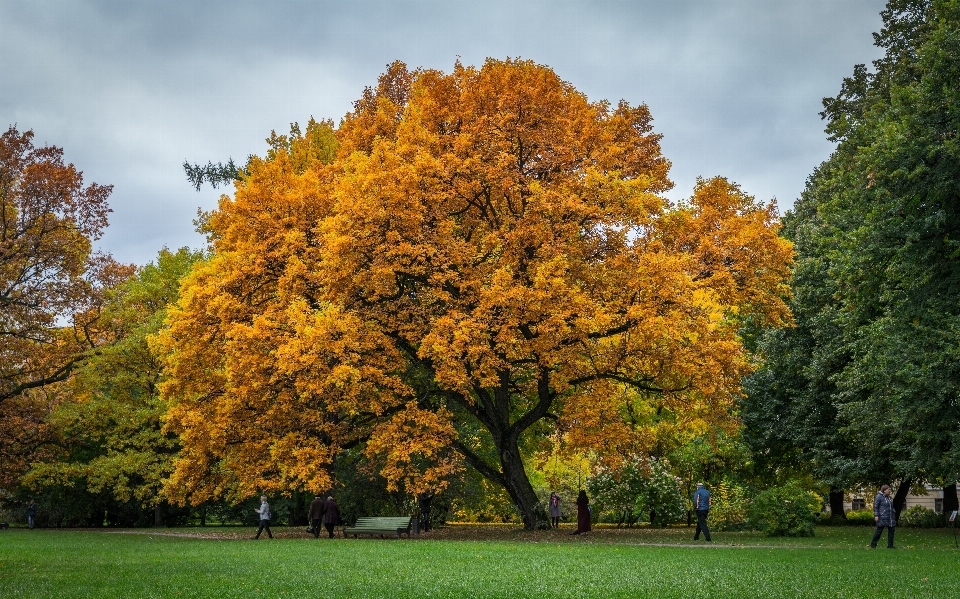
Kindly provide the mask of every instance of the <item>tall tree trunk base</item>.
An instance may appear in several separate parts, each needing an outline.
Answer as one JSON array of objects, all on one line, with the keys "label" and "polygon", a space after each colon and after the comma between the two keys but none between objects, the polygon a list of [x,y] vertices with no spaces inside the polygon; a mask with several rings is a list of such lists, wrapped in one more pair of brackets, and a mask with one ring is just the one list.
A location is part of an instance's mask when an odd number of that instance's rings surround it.
[{"label": "tall tree trunk base", "polygon": [[831,518],[839,518],[846,519],[844,508],[844,493],[842,489],[831,487],[829,494],[829,502],[831,514]]},{"label": "tall tree trunk base", "polygon": [[893,500],[893,505],[896,515],[896,520],[898,524],[904,506],[912,484],[912,478],[905,478],[898,488]]}]

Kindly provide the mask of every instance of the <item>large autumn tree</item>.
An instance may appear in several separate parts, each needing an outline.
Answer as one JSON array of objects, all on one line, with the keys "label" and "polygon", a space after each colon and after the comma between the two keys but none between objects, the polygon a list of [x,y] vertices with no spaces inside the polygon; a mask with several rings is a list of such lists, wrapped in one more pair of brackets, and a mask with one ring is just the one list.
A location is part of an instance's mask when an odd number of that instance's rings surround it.
[{"label": "large autumn tree", "polygon": [[456,64],[451,74],[392,65],[375,89],[368,89],[336,132],[337,157],[320,158],[310,134],[273,144],[267,160],[251,158],[235,190],[205,222],[216,255],[189,277],[160,343],[167,351],[170,427],[180,433],[185,446],[169,488],[197,501],[231,488],[249,496],[256,488],[325,487],[331,484],[327,467],[344,443],[362,440],[369,456],[381,461],[386,476],[413,489],[434,486],[462,460],[509,493],[527,527],[535,527],[543,512],[525,471],[524,443],[560,428],[572,444],[615,457],[642,454],[648,440],[631,419],[634,407],[655,405],[707,426],[731,426],[741,378],[752,367],[737,332],[745,322],[782,325],[788,316],[783,297],[792,249],[778,237],[776,209],[758,203],[722,178],[699,182],[690,201],[673,207],[661,194],[672,186],[647,107],[591,101],[546,67],[528,61],[488,60],[480,69]]},{"label": "large autumn tree", "polygon": [[31,388],[66,379],[79,354],[92,343],[89,324],[93,321],[102,280],[113,282],[129,273],[128,269],[119,268],[107,257],[94,255],[91,242],[99,237],[107,222],[107,199],[113,187],[94,183],[84,187],[82,173],[71,164],[63,164],[63,149],[54,146],[34,147],[32,131],[21,132],[12,125],[0,138],[0,308],[4,317],[0,320],[0,403]]}]

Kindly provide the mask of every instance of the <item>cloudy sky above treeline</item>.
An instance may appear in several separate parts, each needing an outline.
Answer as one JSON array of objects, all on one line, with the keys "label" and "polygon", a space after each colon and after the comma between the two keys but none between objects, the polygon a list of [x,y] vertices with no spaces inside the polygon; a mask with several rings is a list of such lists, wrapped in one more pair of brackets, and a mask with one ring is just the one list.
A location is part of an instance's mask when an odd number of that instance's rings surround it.
[{"label": "cloudy sky above treeline", "polygon": [[143,264],[153,259],[160,247],[203,246],[193,224],[198,208],[212,209],[223,189],[195,191],[186,181],[181,163],[234,160],[265,152],[265,137],[313,117],[339,120],[392,60],[448,72],[456,60],[478,66],[487,58],[522,57],[549,66],[591,99],[649,105],[677,186],[668,195],[675,200],[689,196],[697,176],[725,175],[761,200],[776,200],[782,212],[792,207],[812,170],[832,152],[819,116],[822,97],[835,95],[855,64],[868,63],[880,55],[870,34],[880,28],[884,0],[623,0],[268,1],[136,0],[96,1],[0,0],[0,125],[34,130],[36,145],[59,145],[90,182],[113,185],[111,225],[98,245],[122,261]]}]

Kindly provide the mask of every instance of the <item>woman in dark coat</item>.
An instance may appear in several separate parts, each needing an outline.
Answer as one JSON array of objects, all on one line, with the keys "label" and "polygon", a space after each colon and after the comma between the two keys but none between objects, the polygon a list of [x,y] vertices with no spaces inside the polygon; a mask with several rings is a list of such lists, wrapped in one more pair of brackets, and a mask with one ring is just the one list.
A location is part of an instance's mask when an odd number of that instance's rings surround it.
[{"label": "woman in dark coat", "polygon": [[894,538],[896,522],[896,512],[893,505],[890,486],[885,484],[877,494],[874,501],[874,512],[876,527],[871,543],[871,548],[876,548],[878,542],[882,534],[883,529],[886,527],[888,532],[888,548],[894,548]]},{"label": "woman in dark coat", "polygon": [[574,534],[588,533],[591,529],[591,516],[589,506],[589,501],[584,490],[580,490],[576,503],[577,507],[577,530]]},{"label": "woman in dark coat", "polygon": [[340,518],[339,508],[332,496],[329,496],[323,507],[323,523],[328,532],[330,538],[334,538],[334,529]]}]

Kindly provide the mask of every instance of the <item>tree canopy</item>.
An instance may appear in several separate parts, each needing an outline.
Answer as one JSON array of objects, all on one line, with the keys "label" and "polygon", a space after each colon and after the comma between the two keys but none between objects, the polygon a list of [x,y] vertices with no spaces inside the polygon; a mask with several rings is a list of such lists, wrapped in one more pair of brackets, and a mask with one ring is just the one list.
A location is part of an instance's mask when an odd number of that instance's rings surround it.
[{"label": "tree canopy", "polygon": [[162,373],[158,357],[149,347],[149,339],[162,327],[167,307],[178,297],[180,280],[202,256],[183,248],[176,252],[161,250],[156,261],[138,269],[136,275],[109,290],[99,320],[101,340],[98,350],[76,367],[71,378],[50,391],[57,400],[47,420],[53,430],[50,445],[42,458],[38,456],[22,482],[33,488],[58,485],[81,487],[92,493],[107,492],[114,499],[151,507],[162,501],[162,481],[170,474],[173,457],[179,449],[179,441],[174,435],[162,433],[161,419],[166,410],[157,388]]},{"label": "tree canopy", "polygon": [[769,333],[764,344],[770,362],[756,376],[745,412],[758,445],[771,448],[778,438],[814,461],[818,474],[843,484],[918,479],[950,485],[960,477],[960,365],[956,340],[960,331],[960,212],[960,85],[960,3],[950,0],[892,0],[882,14],[885,26],[874,38],[885,53],[871,72],[860,64],[844,82],[838,97],[824,99],[828,135],[839,144],[831,157],[815,171],[793,212],[785,218],[788,235],[796,244],[797,258],[793,306],[798,328]]},{"label": "tree canopy", "polygon": [[92,328],[103,289],[125,278],[131,268],[118,265],[108,256],[92,253],[91,242],[100,237],[110,211],[106,201],[113,187],[92,183],[84,188],[82,173],[71,164],[63,164],[63,149],[52,146],[34,148],[32,131],[20,132],[12,125],[0,138],[0,314],[0,403],[31,389],[66,378],[82,351],[96,344],[96,335]]},{"label": "tree canopy", "polygon": [[54,146],[34,147],[32,131],[21,132],[13,125],[0,136],[0,458],[5,466],[0,474],[1,488],[12,488],[39,453],[35,453],[53,439],[47,420],[55,400],[45,387],[66,380],[79,362],[102,341],[97,321],[105,291],[132,273],[132,267],[117,264],[110,256],[93,252],[92,245],[107,224],[109,187],[94,183],[84,187],[82,173],[71,164],[63,164],[63,149]]},{"label": "tree canopy", "polygon": [[559,429],[570,444],[621,460],[640,453],[650,441],[633,415],[639,405],[670,411],[695,427],[731,426],[741,378],[752,367],[738,333],[745,322],[782,326],[789,318],[784,299],[792,250],[778,235],[775,207],[762,205],[723,178],[700,181],[689,201],[674,207],[660,195],[672,186],[647,107],[591,101],[549,69],[526,60],[488,60],[480,69],[456,64],[450,74],[395,64],[358,100],[339,128],[312,121],[304,132],[272,137],[268,158],[251,157],[234,190],[202,223],[214,247],[211,259],[194,268],[160,338],[168,374],[162,393],[171,404],[167,425],[184,443],[169,486],[191,501],[296,487],[319,490],[331,487],[330,465],[343,448],[362,444],[391,482],[414,490],[439,488],[462,461],[508,491],[528,528],[536,525],[541,508],[524,470],[524,445]]}]

